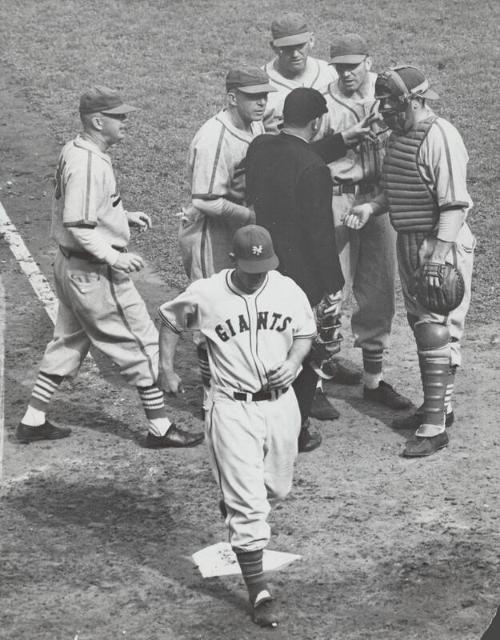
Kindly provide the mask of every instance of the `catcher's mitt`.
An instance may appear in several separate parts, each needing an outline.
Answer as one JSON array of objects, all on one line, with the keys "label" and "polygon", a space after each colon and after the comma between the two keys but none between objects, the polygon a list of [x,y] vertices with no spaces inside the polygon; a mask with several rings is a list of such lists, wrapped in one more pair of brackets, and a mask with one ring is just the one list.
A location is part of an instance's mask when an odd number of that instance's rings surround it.
[{"label": "catcher's mitt", "polygon": [[[416,281],[415,294],[419,303],[429,311],[441,315],[448,315],[453,310],[459,306],[463,299],[465,288],[464,281],[462,275],[454,265],[447,263],[445,264],[429,262],[422,265],[416,272]],[[429,282],[430,277],[439,281],[439,286],[432,286]]]}]

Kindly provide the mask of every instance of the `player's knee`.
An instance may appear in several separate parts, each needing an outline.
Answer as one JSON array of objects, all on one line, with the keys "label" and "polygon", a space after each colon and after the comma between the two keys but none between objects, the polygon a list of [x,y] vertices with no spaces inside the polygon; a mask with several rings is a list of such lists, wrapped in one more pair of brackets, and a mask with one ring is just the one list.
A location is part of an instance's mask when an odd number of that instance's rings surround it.
[{"label": "player's knee", "polygon": [[420,321],[415,323],[414,330],[417,346],[419,351],[432,351],[438,349],[442,349],[448,346],[450,339],[450,335],[448,327],[445,325],[433,322]]}]

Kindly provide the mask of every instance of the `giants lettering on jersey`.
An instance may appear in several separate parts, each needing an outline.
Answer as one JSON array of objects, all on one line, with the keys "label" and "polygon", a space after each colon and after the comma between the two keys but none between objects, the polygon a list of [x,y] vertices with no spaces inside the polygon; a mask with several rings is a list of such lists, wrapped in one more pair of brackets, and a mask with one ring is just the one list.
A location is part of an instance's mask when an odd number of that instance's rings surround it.
[{"label": "giants lettering on jersey", "polygon": [[[257,317],[257,331],[268,330],[275,330],[279,332],[283,332],[291,322],[292,318],[277,312],[265,311],[259,311]],[[239,313],[238,318],[228,319],[223,323],[219,323],[215,328],[215,332],[222,342],[226,342],[232,337],[250,330],[250,327],[245,316]]]}]

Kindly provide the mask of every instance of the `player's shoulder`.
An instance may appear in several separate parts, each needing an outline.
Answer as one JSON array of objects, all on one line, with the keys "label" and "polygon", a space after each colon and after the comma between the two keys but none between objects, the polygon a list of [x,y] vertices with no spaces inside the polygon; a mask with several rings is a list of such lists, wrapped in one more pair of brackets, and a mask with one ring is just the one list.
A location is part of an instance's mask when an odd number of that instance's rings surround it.
[{"label": "player's shoulder", "polygon": [[[299,299],[306,295],[301,288],[296,283],[293,279],[275,270],[273,270],[268,272],[269,284],[271,287],[280,292],[280,295],[287,296],[293,295],[298,296]],[[293,301],[293,298],[289,299]]]},{"label": "player's shoulder", "polygon": [[[84,138],[78,134],[75,138],[67,142],[63,147],[60,154],[60,158],[62,158],[68,167],[74,166],[83,170],[87,163],[95,166],[93,167],[111,164],[111,160],[109,155],[99,149],[95,143]],[[92,162],[86,162],[91,156]]]},{"label": "player's shoulder", "polygon": [[448,120],[439,116],[434,119],[427,136],[428,143],[432,145],[449,145],[456,146],[456,145],[465,146],[461,135],[457,128]]}]

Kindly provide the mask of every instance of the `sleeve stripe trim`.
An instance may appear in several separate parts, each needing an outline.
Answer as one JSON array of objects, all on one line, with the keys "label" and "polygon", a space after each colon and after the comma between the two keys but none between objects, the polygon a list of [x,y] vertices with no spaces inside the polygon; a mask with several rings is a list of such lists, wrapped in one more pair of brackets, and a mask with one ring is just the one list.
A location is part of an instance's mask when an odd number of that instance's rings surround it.
[{"label": "sleeve stripe trim", "polygon": [[83,219],[82,220],[69,222],[64,222],[63,225],[66,228],[75,227],[94,228],[97,226],[97,222],[89,220]]},{"label": "sleeve stripe trim", "polygon": [[162,312],[160,308],[159,313],[159,317],[162,323],[172,331],[178,335],[179,335],[183,332],[177,328]]},{"label": "sleeve stripe trim", "polygon": [[440,211],[444,211],[452,209],[460,209],[467,208],[469,207],[469,203],[464,201],[454,201],[456,202],[451,202],[443,205],[439,207]]},{"label": "sleeve stripe trim", "polygon": [[221,151],[222,144],[224,137],[226,129],[225,125],[223,125],[219,136],[217,148],[213,167],[212,174],[209,187],[209,193],[212,193],[212,191],[214,184]]}]

